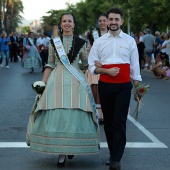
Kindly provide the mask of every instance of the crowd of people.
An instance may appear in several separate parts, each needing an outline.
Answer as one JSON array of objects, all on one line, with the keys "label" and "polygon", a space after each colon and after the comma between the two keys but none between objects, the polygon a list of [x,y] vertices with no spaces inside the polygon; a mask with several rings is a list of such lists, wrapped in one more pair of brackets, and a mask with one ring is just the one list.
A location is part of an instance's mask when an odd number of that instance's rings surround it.
[{"label": "crowd of people", "polygon": [[143,69],[145,68],[152,71],[154,75],[155,78],[159,78],[164,80],[168,80],[170,76],[169,74],[170,62],[170,32],[160,34],[159,30],[155,32],[155,35],[152,35],[150,29],[147,29],[145,33],[141,31],[138,35],[136,33],[134,36],[135,39],[137,44],[138,49],[139,57],[140,68]]},{"label": "crowd of people", "polygon": [[49,42],[51,38],[47,36],[47,33],[36,34],[32,32],[30,32],[27,34],[18,34],[15,32],[11,34],[7,35],[6,31],[2,31],[2,33],[0,37],[0,67],[4,67],[9,68],[10,63],[15,62],[21,61],[23,67],[28,68],[30,69],[30,73],[34,73],[34,68],[41,68],[42,66],[42,73],[44,70],[45,64],[47,64],[48,54],[48,50]]}]

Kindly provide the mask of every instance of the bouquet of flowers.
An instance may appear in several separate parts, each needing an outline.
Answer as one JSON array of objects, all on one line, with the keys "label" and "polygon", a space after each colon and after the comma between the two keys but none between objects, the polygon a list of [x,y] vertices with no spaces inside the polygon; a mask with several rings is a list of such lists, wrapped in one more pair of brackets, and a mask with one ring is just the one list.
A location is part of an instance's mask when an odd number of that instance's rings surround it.
[{"label": "bouquet of flowers", "polygon": [[149,85],[145,86],[139,82],[138,82],[136,86],[133,90],[133,92],[134,96],[137,101],[137,105],[135,110],[133,114],[132,115],[136,114],[135,115],[135,119],[137,120],[138,119],[138,115],[141,107],[141,101],[142,97],[146,94],[149,89]]},{"label": "bouquet of flowers", "polygon": [[32,83],[32,88],[36,93],[41,94],[42,94],[45,88],[45,83],[42,81],[36,81],[33,85]]}]

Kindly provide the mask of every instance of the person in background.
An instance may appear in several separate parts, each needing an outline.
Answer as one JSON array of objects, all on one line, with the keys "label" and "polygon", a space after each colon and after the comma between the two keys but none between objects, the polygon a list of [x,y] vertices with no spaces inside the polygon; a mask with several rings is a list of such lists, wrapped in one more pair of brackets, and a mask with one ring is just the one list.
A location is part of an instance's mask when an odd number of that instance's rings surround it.
[{"label": "person in background", "polygon": [[17,56],[18,52],[17,54],[18,46],[18,39],[17,34],[15,31],[11,37],[10,35],[10,43],[11,41],[10,50],[10,61],[12,62],[15,61],[13,62],[18,62],[18,54]]},{"label": "person in background", "polygon": [[[60,22],[60,35],[61,43],[57,43],[58,41],[54,41],[62,48],[58,50],[66,52],[67,56],[60,55],[56,53],[56,49],[52,40],[49,46],[49,50],[48,63],[46,64],[44,74],[42,80],[45,84],[45,88],[39,101],[35,111],[36,117],[35,117],[33,129],[30,135],[30,148],[34,151],[55,154],[59,154],[58,161],[58,166],[63,166],[66,161],[66,155],[70,160],[76,155],[91,154],[95,154],[99,152],[99,128],[96,109],[93,97],[91,91],[84,74],[79,68],[78,62],[80,59],[85,67],[87,64],[87,54],[85,41],[77,36],[76,31],[76,24],[75,17],[70,13],[65,13],[61,15]],[[54,27],[53,34],[53,38],[56,38],[56,32],[58,31],[58,27]]]},{"label": "person in background", "polygon": [[[126,143],[126,124],[130,101],[132,85],[131,81],[131,77],[135,87],[141,79],[138,55],[138,51],[136,43],[134,39],[122,31],[121,27],[124,21],[123,18],[123,13],[121,9],[115,7],[109,9],[107,13],[108,18],[108,22],[109,32],[105,34],[101,37],[94,41],[93,45],[90,51],[89,58],[88,57],[89,68],[92,74],[100,74],[99,85],[99,94],[101,105],[102,110],[104,117],[104,128],[106,136],[108,146],[110,154],[110,157],[106,164],[109,165],[111,170],[120,170],[121,168],[120,162],[123,155]],[[136,101],[140,99],[135,98]],[[99,63],[101,64],[99,67]]]},{"label": "person in background", "polygon": [[[99,76],[101,75],[97,74],[99,75],[92,75],[88,69],[85,72],[85,74],[90,85],[92,90],[93,96],[95,100],[95,102],[98,106],[100,103],[100,102],[98,90],[98,86]],[[107,15],[105,14],[101,14],[100,16],[99,14],[98,21],[98,27],[97,34],[98,32],[98,37],[100,37],[106,33],[108,32],[107,23]],[[91,32],[90,34],[89,32],[88,37],[88,42],[87,47],[88,53],[89,53],[94,41],[94,38]],[[102,123],[103,123],[104,119],[103,120],[103,115],[102,111],[100,107],[98,107],[99,118],[99,122]]]},{"label": "person in background", "polygon": [[41,59],[38,51],[35,45],[36,45],[36,40],[34,36],[34,33],[32,32],[30,32],[27,39],[27,43],[26,44],[28,45],[24,46],[24,47],[26,51],[26,56],[25,53],[23,59],[22,64],[24,68],[28,68],[30,69],[30,73],[33,73],[34,72],[34,68],[41,68]]},{"label": "person in background", "polygon": [[43,53],[44,45],[43,47],[44,39],[43,33],[40,33],[40,35],[38,39],[36,41],[36,47],[41,57],[42,63],[42,68],[43,66],[42,70],[44,70],[44,67],[45,65],[43,61],[44,61],[43,56],[44,56]]},{"label": "person in background", "polygon": [[160,42],[160,32],[158,31],[156,31],[155,34],[154,48],[154,57],[156,57],[159,51],[158,46]]},{"label": "person in background", "polygon": [[161,72],[161,76],[162,80],[168,80],[170,76],[170,66],[169,61],[166,60],[164,63],[163,61],[164,65],[160,72]]},{"label": "person in background", "polygon": [[148,64],[147,69],[150,69],[151,64],[151,60],[153,51],[154,43],[154,37],[151,33],[151,30],[149,29],[147,29],[147,34],[143,36],[144,45],[145,45],[146,56],[147,64]]},{"label": "person in background", "polygon": [[48,52],[49,52],[48,48],[50,40],[50,38],[49,38],[47,33],[45,32],[43,35],[44,39],[43,42],[42,46],[43,44],[42,53],[41,51],[42,63],[42,72],[44,72],[45,68],[46,63],[47,65],[48,59]]},{"label": "person in background", "polygon": [[0,62],[0,67],[3,67],[3,64],[2,63],[5,56],[6,58],[6,68],[9,68],[9,49],[10,39],[11,38],[7,37],[7,35],[5,31],[2,32],[2,37],[0,39],[1,55]]},{"label": "person in background", "polygon": [[143,38],[144,34],[143,30],[142,32],[141,30],[139,33],[139,40],[140,42],[144,42]]},{"label": "person in background", "polygon": [[163,63],[162,63],[161,59],[160,55],[161,57],[160,53],[158,53],[155,59],[155,62],[151,71],[153,72],[155,78],[156,78],[160,79],[161,77],[161,71]]},{"label": "person in background", "polygon": [[169,55],[167,53],[167,45],[169,41],[169,37],[168,33],[164,33],[164,43],[163,41],[162,46],[159,46],[159,50],[161,50],[161,59],[165,61],[165,60],[169,61]]},{"label": "person in background", "polygon": [[21,63],[22,62],[23,56],[23,51],[24,53],[23,48],[23,41],[24,35],[22,33],[18,39],[18,45],[19,43],[18,50],[18,55],[21,59]]},{"label": "person in background", "polygon": [[144,43],[139,41],[139,36],[135,36],[135,40],[137,45],[139,56],[139,61],[140,69],[143,69],[144,68],[145,60],[144,58],[145,54],[145,47]]}]

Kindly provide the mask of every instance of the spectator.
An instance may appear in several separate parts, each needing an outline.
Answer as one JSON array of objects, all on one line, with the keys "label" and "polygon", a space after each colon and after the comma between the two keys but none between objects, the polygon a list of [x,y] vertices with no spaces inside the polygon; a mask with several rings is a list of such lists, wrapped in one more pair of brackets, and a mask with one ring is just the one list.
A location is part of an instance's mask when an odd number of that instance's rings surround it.
[{"label": "spectator", "polygon": [[9,68],[9,49],[10,39],[11,38],[7,37],[7,35],[5,31],[2,32],[2,37],[0,39],[1,52],[0,65],[2,68],[3,66],[2,64],[4,57],[6,57],[6,68]]},{"label": "spectator", "polygon": [[144,34],[143,30],[142,32],[141,30],[139,33],[139,40],[140,42],[144,42],[143,38]]},{"label": "spectator", "polygon": [[157,78],[161,78],[161,75],[162,63],[160,56],[160,53],[158,53],[155,59],[155,62],[153,67],[151,71],[152,71],[156,79]]},{"label": "spectator", "polygon": [[160,42],[160,32],[158,31],[155,32],[155,36],[154,49],[154,59],[156,57],[159,51],[159,49],[157,48]]},{"label": "spectator", "polygon": [[169,61],[169,57],[166,51],[167,44],[169,40],[169,37],[167,33],[164,33],[164,43],[163,41],[162,46],[159,46],[159,48],[161,51],[161,59],[165,61],[166,60],[167,60]]},{"label": "spectator", "polygon": [[161,75],[163,80],[168,80],[170,76],[170,66],[169,61],[165,61],[164,64],[163,68],[161,70]]},{"label": "spectator", "polygon": [[139,56],[139,61],[140,69],[143,69],[144,68],[145,58],[144,60],[145,52],[145,47],[144,43],[139,41],[139,35],[138,37],[136,34],[135,39],[137,45]]},{"label": "spectator", "polygon": [[145,37],[143,37],[146,53],[146,58],[148,65],[147,69],[150,69],[151,64],[151,60],[153,51],[154,40],[154,36],[151,34],[151,30],[149,29],[147,29],[147,34],[143,36]]},{"label": "spectator", "polygon": [[17,53],[18,49],[18,39],[17,34],[15,31],[12,36],[10,36],[11,45],[10,46],[10,61],[13,62],[13,61],[16,62],[18,61],[18,57]]}]

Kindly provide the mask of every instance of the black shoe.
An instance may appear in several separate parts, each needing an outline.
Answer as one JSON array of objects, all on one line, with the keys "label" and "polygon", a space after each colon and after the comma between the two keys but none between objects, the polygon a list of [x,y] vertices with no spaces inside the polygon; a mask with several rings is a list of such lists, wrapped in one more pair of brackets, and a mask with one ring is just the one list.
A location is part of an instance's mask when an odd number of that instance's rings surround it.
[{"label": "black shoe", "polygon": [[67,155],[68,159],[72,159],[74,156],[75,155]]},{"label": "black shoe", "polygon": [[110,165],[110,170],[121,170],[121,166],[119,162],[111,162]]},{"label": "black shoe", "polygon": [[110,158],[108,158],[108,159],[105,163],[108,167],[110,164]]},{"label": "black shoe", "polygon": [[60,155],[59,154],[58,161],[57,165],[60,166],[64,166],[65,164],[66,159],[66,155]]}]

